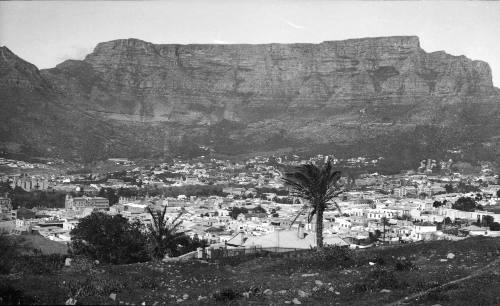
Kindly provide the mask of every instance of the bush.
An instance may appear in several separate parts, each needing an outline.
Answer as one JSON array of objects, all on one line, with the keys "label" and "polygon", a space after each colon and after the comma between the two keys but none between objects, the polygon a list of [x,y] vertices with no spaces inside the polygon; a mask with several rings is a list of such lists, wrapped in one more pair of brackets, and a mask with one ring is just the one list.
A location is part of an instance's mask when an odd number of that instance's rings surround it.
[{"label": "bush", "polygon": [[89,273],[84,279],[72,280],[67,281],[63,283],[63,287],[69,296],[76,299],[78,298],[85,297],[107,296],[112,293],[117,293],[124,289],[128,287],[128,282],[104,277],[95,273]]},{"label": "bush", "polygon": [[385,264],[385,262],[384,258],[380,256],[377,256],[372,260],[375,264],[380,265],[380,266]]},{"label": "bush", "polygon": [[241,293],[231,288],[225,288],[221,290],[216,292],[213,296],[216,301],[229,301],[234,300],[241,297],[242,295]]},{"label": "bush", "polygon": [[408,260],[397,260],[395,264],[395,270],[398,271],[411,271],[418,270],[418,268],[412,261]]},{"label": "bush", "polygon": [[73,257],[71,262],[70,269],[76,272],[80,272],[87,273],[92,270],[95,266],[96,265],[94,261],[94,260],[84,256],[76,256],[74,257]]},{"label": "bush", "polygon": [[497,222],[493,222],[490,226],[490,230],[493,231],[500,231],[500,223]]},{"label": "bush", "polygon": [[34,304],[36,303],[35,299],[31,296],[25,295],[22,290],[17,289],[10,284],[4,282],[0,282],[0,305],[23,305]]},{"label": "bush", "polygon": [[472,212],[476,210],[483,210],[482,206],[477,204],[477,203],[474,198],[466,197],[460,197],[452,206],[452,208],[458,210],[469,212]]},{"label": "bush", "polygon": [[343,247],[334,246],[330,247],[326,247],[319,251],[313,254],[313,259],[320,263],[330,263],[328,264],[334,263],[340,265],[348,265],[354,263],[354,256],[353,252],[349,249]]},{"label": "bush", "polygon": [[12,268],[13,271],[16,272],[26,273],[38,275],[45,275],[52,274],[57,271],[61,269],[64,265],[65,258],[66,256],[58,254],[54,254],[46,255],[38,254],[40,255],[23,255],[15,257],[15,262]]},{"label": "bush", "polygon": [[418,280],[412,287],[412,292],[419,292],[427,290],[433,288],[437,287],[440,285],[437,281],[433,281],[429,282],[428,280]]},{"label": "bush", "polygon": [[356,292],[377,291],[383,289],[400,289],[405,288],[409,285],[405,281],[399,280],[396,276],[393,271],[382,269],[376,269],[368,274],[364,280],[360,283],[356,283],[354,286],[355,293]]},{"label": "bush", "polygon": [[130,223],[127,219],[120,215],[111,216],[101,212],[95,212],[90,215],[81,219],[77,226],[70,232],[72,239],[71,248],[73,254],[86,256],[104,263],[123,264],[148,261],[149,257],[147,247],[147,237],[143,234],[141,225],[138,222]]},{"label": "bush", "polygon": [[149,276],[144,276],[146,277],[140,277],[137,281],[138,287],[144,289],[156,290],[158,287],[158,285],[157,281],[153,278]]},{"label": "bush", "polygon": [[9,274],[15,263],[15,259],[18,255],[17,247],[15,242],[13,238],[4,233],[0,233],[0,274]]}]

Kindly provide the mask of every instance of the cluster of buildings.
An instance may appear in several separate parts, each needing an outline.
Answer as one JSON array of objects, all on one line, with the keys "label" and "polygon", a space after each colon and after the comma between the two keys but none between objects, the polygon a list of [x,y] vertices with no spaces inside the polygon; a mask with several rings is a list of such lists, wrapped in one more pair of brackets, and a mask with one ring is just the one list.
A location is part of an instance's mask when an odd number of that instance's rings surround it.
[{"label": "cluster of buildings", "polygon": [[[11,233],[35,232],[57,241],[66,242],[70,240],[69,232],[78,224],[78,220],[97,210],[113,215],[119,214],[131,220],[148,224],[152,222],[149,209],[158,210],[166,209],[166,218],[173,219],[180,215],[179,219],[182,223],[180,229],[193,238],[204,239],[214,245],[278,247],[283,248],[309,248],[315,246],[316,221],[307,222],[308,210],[303,207],[308,205],[300,199],[290,196],[281,179],[280,165],[296,165],[324,160],[333,157],[319,155],[302,161],[298,156],[287,156],[275,158],[263,157],[254,157],[243,162],[224,161],[211,158],[199,158],[189,162],[180,160],[147,167],[140,167],[127,160],[117,159],[112,162],[130,166],[128,170],[107,175],[99,174],[67,175],[38,178],[26,175],[8,178],[12,186],[18,186],[28,191],[50,189],[68,192],[64,208],[37,208],[32,218],[20,217],[19,213],[13,213],[9,197],[0,198],[2,218],[10,222]],[[498,178],[485,166],[479,174],[474,175],[446,172],[442,174],[433,173],[438,164],[441,169],[449,169],[448,162],[424,160],[417,170],[395,175],[382,175],[378,173],[369,173],[358,176],[350,188],[335,200],[341,210],[327,210],[324,215],[324,244],[347,245],[362,247],[373,245],[380,241],[387,243],[405,243],[414,241],[444,239],[460,239],[465,236],[478,234],[492,236],[499,235],[500,231],[492,231],[488,228],[476,225],[487,219],[500,223],[500,215],[487,209],[500,206]],[[158,196],[120,197],[117,204],[110,205],[109,199],[97,196],[100,188],[131,188],[142,189],[192,185],[221,186],[222,193],[204,196],[182,195],[175,197]],[[480,211],[467,212],[453,209],[452,205],[461,197],[472,197],[486,209]],[[332,158],[337,165],[350,165],[355,168],[361,165],[376,164],[380,159],[358,158],[341,160]],[[466,193],[452,193],[447,187],[462,183],[478,191]],[[68,193],[79,191],[84,196],[76,196]],[[444,205],[435,205],[436,200]]]},{"label": "cluster of buildings", "polygon": [[12,177],[11,185],[12,189],[17,187],[21,188],[26,191],[30,192],[31,191],[41,190],[41,191],[49,189],[50,186],[47,177],[37,176],[31,176],[25,174],[21,175]]},{"label": "cluster of buildings", "polygon": [[46,169],[48,165],[41,163],[32,163],[24,161],[5,158],[0,157],[0,166],[5,166],[10,168],[27,169],[37,169],[35,168],[42,169]]}]

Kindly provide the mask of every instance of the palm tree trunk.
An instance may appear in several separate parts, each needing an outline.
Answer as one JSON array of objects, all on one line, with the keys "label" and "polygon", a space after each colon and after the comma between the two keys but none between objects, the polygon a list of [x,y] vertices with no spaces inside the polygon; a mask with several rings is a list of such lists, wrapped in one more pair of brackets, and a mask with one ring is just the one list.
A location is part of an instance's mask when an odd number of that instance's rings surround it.
[{"label": "palm tree trunk", "polygon": [[323,249],[323,210],[319,208],[316,214],[316,237],[317,249],[318,251],[322,249]]}]

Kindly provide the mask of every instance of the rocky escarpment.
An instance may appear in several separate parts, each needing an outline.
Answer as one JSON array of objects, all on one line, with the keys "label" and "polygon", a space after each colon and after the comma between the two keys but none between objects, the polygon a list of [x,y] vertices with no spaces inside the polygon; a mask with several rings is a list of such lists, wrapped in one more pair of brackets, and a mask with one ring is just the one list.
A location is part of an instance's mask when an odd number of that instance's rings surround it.
[{"label": "rocky escarpment", "polygon": [[[417,37],[407,36],[328,41],[318,44],[208,45],[158,45],[135,39],[118,40],[101,43],[82,61],[69,60],[51,69],[39,71],[33,66],[12,66],[13,59],[1,62],[3,91],[16,88],[16,80],[30,71],[28,84],[41,84],[48,101],[70,113],[62,117],[78,115],[79,126],[74,130],[84,134],[87,140],[70,140],[69,150],[75,157],[79,155],[78,149],[97,140],[98,155],[115,154],[129,155],[168,154],[205,145],[223,153],[236,153],[288,147],[305,147],[330,144],[350,146],[373,142],[399,135],[411,135],[425,131],[420,139],[412,139],[415,144],[428,144],[438,139],[441,145],[450,146],[474,140],[479,134],[484,141],[496,135],[491,128],[499,124],[499,94],[492,84],[490,68],[486,63],[440,52],[427,53],[421,48]],[[2,104],[19,105],[21,97],[15,97]],[[37,146],[38,151],[46,151],[49,140]],[[5,66],[12,71],[4,75]]]}]

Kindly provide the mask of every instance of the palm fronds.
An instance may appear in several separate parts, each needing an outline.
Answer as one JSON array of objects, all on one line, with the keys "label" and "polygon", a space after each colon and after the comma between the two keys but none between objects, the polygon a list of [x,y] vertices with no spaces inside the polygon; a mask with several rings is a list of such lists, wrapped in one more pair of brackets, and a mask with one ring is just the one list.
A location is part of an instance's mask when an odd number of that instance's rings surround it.
[{"label": "palm fronds", "polygon": [[[283,181],[286,185],[290,186],[292,195],[300,197],[310,202],[310,204],[313,208],[312,215],[314,215],[319,207],[326,208],[327,203],[345,191],[340,189],[338,182],[341,177],[341,172],[333,170],[330,160],[329,160],[321,167],[311,164],[306,164],[292,169],[284,173]],[[339,209],[338,205],[335,203],[337,209]]]},{"label": "palm fronds", "polygon": [[[315,215],[317,216],[317,242],[318,248],[322,248],[322,227],[323,222],[322,218],[324,210],[326,209],[329,202],[343,192],[339,183],[341,176],[341,172],[334,170],[330,160],[328,160],[325,164],[319,167],[313,164],[307,164],[290,169],[284,173],[282,180],[287,186],[291,187],[291,194],[302,198],[308,201],[311,210],[308,215],[308,222],[310,223]],[[338,204],[334,201],[335,208],[340,211]],[[293,222],[297,219],[298,215]]]},{"label": "palm fronds", "polygon": [[148,205],[147,210],[152,218],[152,223],[148,225],[149,234],[153,244],[152,255],[156,258],[162,258],[168,253],[172,254],[176,252],[179,240],[184,236],[184,233],[177,231],[182,222],[178,220],[184,212],[182,211],[174,218],[171,221],[165,218],[167,206],[166,206],[161,210],[155,210]]}]

